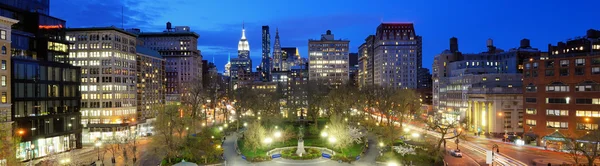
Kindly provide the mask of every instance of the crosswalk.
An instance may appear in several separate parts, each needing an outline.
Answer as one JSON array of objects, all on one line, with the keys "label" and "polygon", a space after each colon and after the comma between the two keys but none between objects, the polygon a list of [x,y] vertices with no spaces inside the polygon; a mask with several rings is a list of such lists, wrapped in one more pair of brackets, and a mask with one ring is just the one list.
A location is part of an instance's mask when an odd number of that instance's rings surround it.
[{"label": "crosswalk", "polygon": [[[526,166],[528,165],[524,163],[509,156],[502,154],[495,153],[494,160],[495,163],[506,166]],[[472,151],[476,152],[485,156],[487,151],[492,149],[486,149],[482,147],[479,145],[468,142],[464,142],[460,144],[460,145]],[[418,131],[422,133],[425,133],[432,136],[439,138],[441,137],[441,134],[436,132],[425,130],[421,128],[409,125],[405,125],[405,126],[409,126],[413,129]],[[454,142],[454,139],[450,141]]]}]

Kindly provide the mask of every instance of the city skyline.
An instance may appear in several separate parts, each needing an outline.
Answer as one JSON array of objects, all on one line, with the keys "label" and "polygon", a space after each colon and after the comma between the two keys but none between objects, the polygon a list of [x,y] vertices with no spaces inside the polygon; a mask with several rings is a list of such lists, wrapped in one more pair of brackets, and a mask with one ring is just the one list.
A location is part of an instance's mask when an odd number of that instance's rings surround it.
[{"label": "city skyline", "polygon": [[[359,46],[367,35],[374,33],[374,29],[382,22],[414,22],[417,33],[423,36],[424,67],[431,68],[433,56],[448,48],[447,41],[453,36],[458,38],[463,52],[477,53],[485,50],[485,40],[492,37],[498,47],[506,50],[519,46],[514,44],[524,37],[530,39],[533,47],[539,48],[543,51],[547,51],[547,44],[564,40],[573,36],[583,36],[582,32],[588,29],[600,27],[600,23],[585,23],[584,20],[593,20],[592,7],[600,2],[585,2],[589,5],[555,3],[544,1],[533,1],[523,2],[513,1],[491,2],[470,2],[468,6],[463,3],[439,2],[386,2],[373,4],[365,3],[352,3],[346,8],[334,8],[324,11],[318,8],[311,7],[312,2],[295,3],[293,8],[289,8],[290,3],[273,1],[247,2],[188,2],[182,1],[165,6],[160,3],[148,3],[153,1],[126,1],[112,0],[99,3],[95,1],[78,2],[64,1],[51,1],[51,15],[67,20],[67,27],[114,26],[120,27],[123,22],[125,28],[140,28],[144,31],[160,31],[164,29],[164,23],[170,21],[178,25],[188,25],[200,35],[198,45],[204,56],[211,59],[215,56],[216,65],[221,73],[227,61],[227,54],[236,51],[236,44],[239,39],[242,22],[246,22],[246,28],[248,32],[248,39],[252,46],[252,59],[256,62],[260,62],[261,25],[270,25],[273,29],[279,28],[283,46],[298,47],[302,56],[308,57],[307,40],[318,38],[323,31],[332,30],[341,38],[350,40],[350,52],[357,52]],[[412,7],[407,10],[398,10],[391,8],[399,5]],[[324,6],[338,4],[342,1],[330,1]],[[223,13],[218,15],[197,13],[194,11],[205,11],[205,13]],[[238,4],[233,6],[225,6],[225,4]],[[526,12],[508,12],[510,11],[528,11]],[[553,12],[560,9],[564,12]],[[121,11],[125,14],[122,20]],[[324,20],[336,20],[327,22]]]}]

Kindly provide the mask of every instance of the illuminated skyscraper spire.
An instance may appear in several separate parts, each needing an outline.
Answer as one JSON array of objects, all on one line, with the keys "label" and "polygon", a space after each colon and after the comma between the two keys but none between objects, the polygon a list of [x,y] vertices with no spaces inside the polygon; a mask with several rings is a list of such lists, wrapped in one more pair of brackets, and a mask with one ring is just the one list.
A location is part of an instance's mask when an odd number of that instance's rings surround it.
[{"label": "illuminated skyscraper spire", "polygon": [[279,33],[278,32],[278,28],[276,28],[276,33],[274,45],[273,60],[274,61],[273,66],[273,70],[277,71],[281,71],[282,55],[280,41]]}]

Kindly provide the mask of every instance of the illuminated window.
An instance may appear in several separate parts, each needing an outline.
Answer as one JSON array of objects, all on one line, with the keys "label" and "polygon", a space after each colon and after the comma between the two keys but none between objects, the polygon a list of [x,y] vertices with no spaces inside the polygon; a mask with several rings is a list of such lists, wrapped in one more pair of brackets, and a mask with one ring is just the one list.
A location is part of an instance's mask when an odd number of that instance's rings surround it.
[{"label": "illuminated window", "polygon": [[568,116],[568,110],[561,110],[549,109],[548,108],[547,113],[546,115],[553,116]]},{"label": "illuminated window", "polygon": [[7,103],[7,93],[6,92],[2,92],[1,102],[5,104]]},{"label": "illuminated window", "polygon": [[6,60],[2,60],[1,68],[2,70],[6,70],[6,62],[7,64]]},{"label": "illuminated window", "polygon": [[535,115],[537,114],[537,110],[534,108],[527,108],[526,110],[526,114]]},{"label": "illuminated window", "polygon": [[547,121],[547,127],[550,128],[560,128],[564,129],[568,128],[568,122],[564,122],[552,121]]},{"label": "illuminated window", "polygon": [[536,120],[527,119],[526,122],[527,125],[532,126],[536,126]]},{"label": "illuminated window", "polygon": [[485,81],[487,80],[487,77],[483,77],[482,80]]},{"label": "illuminated window", "polygon": [[2,75],[4,76],[1,76],[1,86],[4,87],[6,86],[6,76]]}]

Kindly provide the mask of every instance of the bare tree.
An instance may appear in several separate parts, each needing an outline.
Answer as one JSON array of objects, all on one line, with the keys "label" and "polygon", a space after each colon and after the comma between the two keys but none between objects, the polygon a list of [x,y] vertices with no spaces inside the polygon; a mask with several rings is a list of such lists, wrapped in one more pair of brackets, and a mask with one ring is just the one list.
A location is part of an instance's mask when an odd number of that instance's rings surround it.
[{"label": "bare tree", "polygon": [[578,156],[581,155],[586,158],[589,166],[593,166],[596,159],[600,157],[600,153],[598,149],[600,142],[600,130],[596,129],[587,133],[587,134],[579,138],[571,138],[567,137],[563,138],[567,141],[566,148],[569,152],[570,156],[572,156],[577,164],[579,161]]},{"label": "bare tree", "polygon": [[[430,130],[436,132],[440,134],[440,137],[435,146],[436,149],[441,149],[443,144],[443,146],[444,152],[446,149],[446,141],[452,139],[459,138],[463,133],[463,131],[461,127],[462,122],[460,121],[442,121],[440,116],[434,118],[437,118],[431,121],[426,121],[427,126],[429,131]],[[449,136],[450,133],[455,133],[454,136]]]},{"label": "bare tree", "polygon": [[[196,78],[195,81],[190,82],[188,86],[188,96],[186,97],[185,98],[184,102],[186,106],[190,109],[191,119],[192,133],[197,133],[196,131],[197,127],[196,123],[198,120],[199,112],[202,106],[209,97],[207,94],[206,90],[202,84],[201,84],[197,82],[201,82],[201,79]],[[205,123],[207,123],[208,125],[206,112],[205,111],[203,117],[205,121]]]},{"label": "bare tree", "polygon": [[[183,140],[181,128],[182,127],[181,123],[183,123],[181,114],[179,110],[179,106],[175,105],[167,105],[160,111],[156,121],[154,123],[154,128],[157,134],[152,137],[151,145],[154,149],[157,155],[164,155],[169,162],[173,162],[170,160],[177,157],[179,148]],[[179,137],[175,136],[178,132]]]}]

